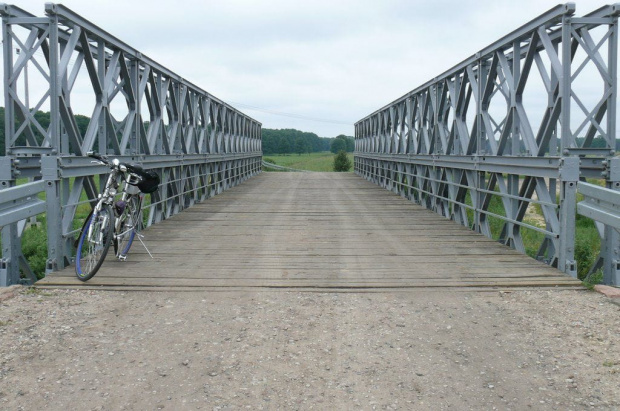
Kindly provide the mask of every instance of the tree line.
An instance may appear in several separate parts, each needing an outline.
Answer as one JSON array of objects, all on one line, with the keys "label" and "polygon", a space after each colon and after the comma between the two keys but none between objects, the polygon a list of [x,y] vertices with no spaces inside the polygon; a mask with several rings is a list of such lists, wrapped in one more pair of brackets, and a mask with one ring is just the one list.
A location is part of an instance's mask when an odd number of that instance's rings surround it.
[{"label": "tree line", "polygon": [[[280,154],[299,154],[330,151],[335,153],[342,151],[354,152],[354,142],[353,137],[340,135],[335,138],[319,137],[314,133],[301,131],[294,129],[272,129],[262,128],[262,150],[265,155]],[[338,147],[334,152],[334,143]]]}]

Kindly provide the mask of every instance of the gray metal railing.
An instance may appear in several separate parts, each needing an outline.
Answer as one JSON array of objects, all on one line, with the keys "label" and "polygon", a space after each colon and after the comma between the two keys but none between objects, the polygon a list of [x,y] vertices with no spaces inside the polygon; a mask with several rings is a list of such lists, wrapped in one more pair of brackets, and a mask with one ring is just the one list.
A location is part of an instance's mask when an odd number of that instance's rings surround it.
[{"label": "gray metal railing", "polygon": [[[573,276],[577,276],[575,253],[577,183],[586,178],[605,178],[608,186],[616,186],[620,181],[620,163],[613,157],[616,145],[618,17],[620,5],[605,6],[582,17],[575,16],[576,5],[569,3],[554,8],[481,50],[445,72],[355,123],[355,172],[373,182],[524,253],[528,253]],[[609,248],[618,249],[617,239],[606,239]],[[617,278],[617,273],[608,272],[605,279]]]},{"label": "gray metal railing", "polygon": [[577,209],[578,213],[595,221],[602,240],[600,253],[590,272],[602,269],[604,275],[603,279],[606,284],[620,286],[620,251],[617,247],[613,247],[614,244],[618,244],[620,224],[620,184],[615,184],[615,189],[602,187],[584,182],[578,182],[578,192],[583,195],[584,199],[577,204]]},{"label": "gray metal railing", "polygon": [[[46,209],[45,201],[38,197],[45,192],[45,181],[35,181],[15,187],[8,188],[0,191],[0,225],[6,232],[6,236],[13,240],[5,244],[3,236],[3,256],[6,250],[9,253],[14,250],[13,255],[17,256],[17,265],[24,274],[25,279],[31,282],[36,281],[36,276],[21,252],[21,237],[27,226],[26,219],[35,217],[40,214],[44,213]],[[0,286],[11,282],[9,276],[7,259],[0,259]]]},{"label": "gray metal railing", "polygon": [[[243,181],[261,171],[261,124],[131,47],[62,5],[46,3],[44,17],[38,17],[15,6],[0,4],[2,18],[6,155],[0,158],[0,213],[2,224],[2,253],[0,263],[0,287],[20,282],[20,272],[27,273],[27,281],[34,279],[21,251],[22,219],[25,215],[43,210],[42,202],[27,195],[36,189],[45,193],[44,210],[47,222],[47,272],[61,269],[71,263],[74,251],[72,246],[80,207],[88,206],[97,198],[98,188],[108,170],[92,163],[86,155],[90,150],[104,153],[124,161],[138,162],[159,174],[162,182],[159,190],[146,201],[147,225],[154,224]],[[74,115],[79,111],[73,100],[83,101],[85,92],[94,105],[87,118]],[[49,122],[39,114],[39,110],[50,110]],[[21,186],[21,181],[39,181]]]},{"label": "gray metal railing", "polygon": [[263,160],[262,163],[262,167],[265,169],[272,169],[277,171],[292,172],[311,172],[308,170],[302,170],[278,165],[273,163],[267,162]]}]

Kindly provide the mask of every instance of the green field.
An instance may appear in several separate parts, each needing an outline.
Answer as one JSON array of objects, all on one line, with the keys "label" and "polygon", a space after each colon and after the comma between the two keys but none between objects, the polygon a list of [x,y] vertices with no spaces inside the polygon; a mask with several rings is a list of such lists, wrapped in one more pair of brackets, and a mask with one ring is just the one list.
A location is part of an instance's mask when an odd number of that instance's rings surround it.
[{"label": "green field", "polygon": [[[283,155],[269,155],[262,158],[266,161],[274,163],[281,166],[302,170],[326,172],[330,172],[333,171],[333,163],[335,155],[330,152],[317,152],[319,153],[314,153],[298,155],[297,154]],[[349,160],[353,163],[353,153],[348,153]],[[268,172],[272,170],[264,170]],[[351,167],[351,172],[354,170]]]}]

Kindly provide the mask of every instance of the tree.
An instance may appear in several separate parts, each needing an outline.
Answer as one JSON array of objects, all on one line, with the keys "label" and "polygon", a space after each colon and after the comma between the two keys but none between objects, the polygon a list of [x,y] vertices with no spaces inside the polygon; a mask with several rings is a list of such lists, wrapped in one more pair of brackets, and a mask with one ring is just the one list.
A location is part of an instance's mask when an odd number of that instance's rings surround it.
[{"label": "tree", "polygon": [[296,152],[297,148],[296,144],[298,138],[303,138],[305,147],[303,152],[319,152],[330,151],[330,144],[335,139],[326,137],[319,137],[314,133],[301,131],[294,129],[274,129],[262,128],[262,147],[263,153],[267,155],[280,153],[280,143],[282,139],[288,140],[289,148],[286,153],[292,152]]},{"label": "tree", "polygon": [[348,152],[353,152],[354,150],[354,138],[341,134],[336,137],[336,139],[340,139],[344,141],[345,145],[345,151]]},{"label": "tree", "polygon": [[352,165],[350,160],[347,155],[347,153],[343,150],[342,150],[338,152],[338,153],[334,158],[334,171],[339,172],[348,172]]},{"label": "tree", "polygon": [[291,152],[291,146],[288,139],[286,137],[282,137],[279,142],[278,147],[278,153],[281,154],[287,154]]},{"label": "tree", "polygon": [[330,151],[335,154],[336,154],[340,152],[341,151],[345,151],[346,153],[346,140],[340,138],[336,138],[331,142]]},{"label": "tree", "polygon": [[347,152],[354,152],[355,150],[355,140],[352,138],[347,136],[346,141]]},{"label": "tree", "polygon": [[295,152],[299,155],[300,155],[305,152],[306,152],[306,145],[305,140],[301,137],[297,137],[296,141],[295,142]]}]

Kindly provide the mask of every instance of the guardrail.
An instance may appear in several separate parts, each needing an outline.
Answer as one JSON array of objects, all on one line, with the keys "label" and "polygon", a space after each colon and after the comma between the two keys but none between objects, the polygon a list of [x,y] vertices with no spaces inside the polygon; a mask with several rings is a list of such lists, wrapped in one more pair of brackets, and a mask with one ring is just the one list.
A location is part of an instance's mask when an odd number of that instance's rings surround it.
[{"label": "guardrail", "polygon": [[45,201],[38,198],[38,195],[45,192],[45,183],[42,181],[37,181],[15,187],[9,188],[1,191],[2,195],[2,203],[0,203],[0,228],[37,215],[45,212]]},{"label": "guardrail", "polygon": [[277,171],[292,172],[311,172],[308,170],[303,170],[297,169],[281,166],[278,165],[273,163],[267,162],[263,160],[262,163],[262,167],[272,169]]},{"label": "guardrail", "polygon": [[[45,202],[39,198],[39,195],[45,192],[45,182],[41,181],[37,181],[10,188],[0,191],[1,196],[0,209],[0,227],[3,233],[3,254],[16,255],[18,260],[17,263],[27,280],[31,282],[36,281],[36,276],[30,268],[28,263],[21,253],[21,236],[26,226],[26,219],[34,217],[45,212],[46,208]],[[3,257],[0,261],[0,284],[5,284],[9,282],[8,261]],[[5,242],[4,234],[12,240]]]},{"label": "guardrail", "polygon": [[[613,157],[616,145],[617,62],[619,5],[605,6],[582,17],[575,16],[575,3],[557,6],[476,53],[450,69],[355,123],[355,172],[369,180],[523,253],[527,253],[575,277],[577,273],[575,253],[577,183],[586,178],[605,178],[610,187],[620,182],[620,164]],[[535,248],[526,249],[526,244],[533,244]]]},{"label": "guardrail", "polygon": [[594,220],[597,224],[599,233],[601,237],[601,251],[594,265],[591,269],[591,272],[602,269],[604,274],[604,282],[611,285],[620,286],[620,250],[612,246],[618,243],[620,224],[620,191],[616,191],[620,188],[617,184],[615,190],[583,182],[578,182],[578,192],[584,196],[584,199],[577,204],[577,209],[578,213]]},{"label": "guardrail", "polygon": [[[247,179],[261,171],[261,124],[233,107],[178,75],[62,5],[46,3],[44,17],[38,17],[15,6],[0,4],[2,18],[6,155],[0,158],[0,210],[4,210],[7,224],[2,229],[2,258],[0,268],[0,287],[20,282],[20,272],[30,272],[21,251],[19,221],[21,214],[12,207],[7,193],[23,191],[17,180],[42,180],[28,187],[44,188],[48,254],[46,272],[62,269],[72,262],[77,209],[95,201],[106,168],[91,163],[85,153],[95,151],[127,161],[142,163],[145,168],[157,170],[162,182],[160,188],[146,203],[147,225],[156,223]],[[90,118],[78,116],[74,100],[84,101],[85,93],[93,103]],[[41,203],[24,204],[31,211],[41,211]],[[50,111],[49,124],[37,112],[44,109]]]}]

